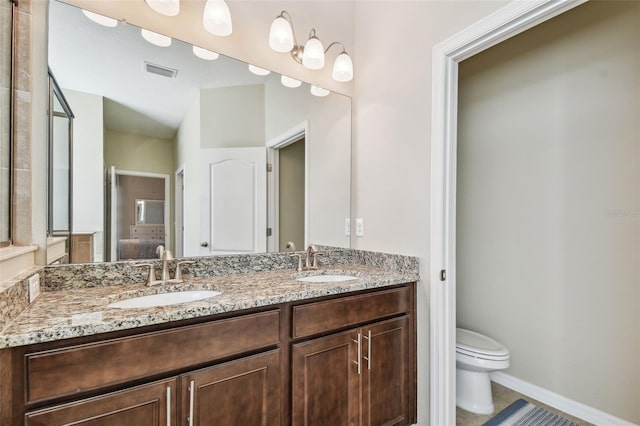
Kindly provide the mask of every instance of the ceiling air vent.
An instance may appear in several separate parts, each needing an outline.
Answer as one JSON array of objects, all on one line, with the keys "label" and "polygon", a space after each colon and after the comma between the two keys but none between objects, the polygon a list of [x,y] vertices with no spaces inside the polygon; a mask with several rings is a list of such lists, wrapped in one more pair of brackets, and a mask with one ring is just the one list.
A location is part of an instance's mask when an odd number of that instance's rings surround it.
[{"label": "ceiling air vent", "polygon": [[169,78],[174,78],[177,76],[178,70],[163,66],[155,64],[150,63],[145,61],[144,66],[145,71],[154,74]]}]

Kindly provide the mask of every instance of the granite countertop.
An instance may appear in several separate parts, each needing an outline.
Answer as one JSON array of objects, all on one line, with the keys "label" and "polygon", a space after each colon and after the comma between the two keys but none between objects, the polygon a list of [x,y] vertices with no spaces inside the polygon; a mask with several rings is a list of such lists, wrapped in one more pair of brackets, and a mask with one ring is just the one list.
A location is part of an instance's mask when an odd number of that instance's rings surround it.
[{"label": "granite countertop", "polygon": [[[282,303],[387,286],[416,281],[420,278],[415,274],[351,264],[328,266],[316,271],[297,272],[290,270],[262,272],[189,279],[180,284],[167,284],[151,287],[135,284],[53,291],[44,292],[0,334],[0,348],[13,347],[152,325]],[[108,308],[108,304],[124,299],[152,294],[179,291],[181,290],[215,290],[223,293],[219,296],[198,301],[160,307],[128,309]],[[334,274],[352,275],[358,278],[349,281],[312,283],[296,281],[300,276]]]}]

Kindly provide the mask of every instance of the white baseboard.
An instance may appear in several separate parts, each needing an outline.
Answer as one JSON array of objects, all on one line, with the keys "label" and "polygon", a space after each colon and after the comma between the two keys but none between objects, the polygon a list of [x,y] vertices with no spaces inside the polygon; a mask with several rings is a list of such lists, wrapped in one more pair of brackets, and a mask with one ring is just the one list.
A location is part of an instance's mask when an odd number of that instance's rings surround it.
[{"label": "white baseboard", "polygon": [[530,397],[564,412],[598,426],[639,426],[635,424],[594,408],[570,399],[525,381],[499,371],[491,373],[491,380],[499,384]]}]

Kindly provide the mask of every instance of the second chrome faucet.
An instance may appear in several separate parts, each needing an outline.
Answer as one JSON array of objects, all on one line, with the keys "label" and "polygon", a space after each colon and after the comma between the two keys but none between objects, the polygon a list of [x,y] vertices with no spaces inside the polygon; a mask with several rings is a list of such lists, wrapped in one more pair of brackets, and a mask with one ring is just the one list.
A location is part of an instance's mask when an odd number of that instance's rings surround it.
[{"label": "second chrome faucet", "polygon": [[302,262],[303,253],[294,253],[290,254],[290,257],[298,257],[297,268],[298,273],[303,270],[313,270],[318,269],[318,262],[317,258],[325,253],[320,252],[317,247],[313,244],[309,244],[305,253],[304,268]]},{"label": "second chrome faucet", "polygon": [[140,267],[149,267],[149,271],[146,283],[147,286],[151,286],[168,283],[179,283],[183,282],[181,265],[186,264],[192,264],[196,262],[192,261],[183,261],[177,262],[174,279],[170,279],[169,261],[174,259],[172,253],[160,244],[156,249],[156,255],[161,259],[162,263],[161,280],[157,279],[155,274],[154,265],[150,263],[138,264],[133,266]]}]

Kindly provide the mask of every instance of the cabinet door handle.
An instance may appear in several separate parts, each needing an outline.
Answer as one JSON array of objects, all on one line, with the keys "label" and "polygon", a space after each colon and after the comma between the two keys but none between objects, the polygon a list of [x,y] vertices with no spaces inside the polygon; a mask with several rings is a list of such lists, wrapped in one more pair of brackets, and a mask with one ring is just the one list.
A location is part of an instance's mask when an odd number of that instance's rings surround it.
[{"label": "cabinet door handle", "polygon": [[167,426],[171,426],[171,388],[169,385],[166,390],[166,397],[167,401],[166,402],[166,417],[167,415],[166,424]]},{"label": "cabinet door handle", "polygon": [[194,380],[191,380],[189,384],[189,392],[190,394],[189,399],[190,397],[189,413],[188,422],[189,426],[193,426],[194,401],[195,385]]},{"label": "cabinet door handle", "polygon": [[359,376],[361,373],[361,355],[362,357],[361,348],[361,333],[357,333],[357,340],[351,340],[355,343],[357,343],[357,360],[353,361],[357,366],[357,372]]},{"label": "cabinet door handle", "polygon": [[367,360],[368,370],[371,370],[371,344],[372,346],[371,339],[371,330],[368,330],[368,335],[364,336],[363,337],[368,340],[367,341],[368,345],[367,351],[367,355],[365,358],[363,355],[363,359]]}]

